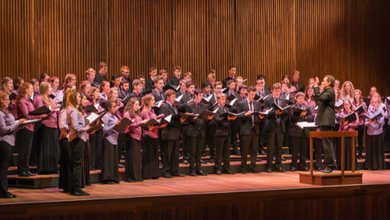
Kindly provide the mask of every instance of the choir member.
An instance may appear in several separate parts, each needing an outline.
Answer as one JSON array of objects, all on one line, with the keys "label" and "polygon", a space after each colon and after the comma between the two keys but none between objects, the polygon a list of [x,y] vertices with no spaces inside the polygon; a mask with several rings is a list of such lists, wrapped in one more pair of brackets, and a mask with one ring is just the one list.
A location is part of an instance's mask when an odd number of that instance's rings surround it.
[{"label": "choir member", "polygon": [[186,81],[183,79],[181,79],[179,85],[180,83],[180,89],[177,93],[176,96],[179,97],[180,95],[184,95],[187,89],[186,85]]},{"label": "choir member", "polygon": [[93,83],[96,75],[96,71],[92,68],[90,68],[86,70],[86,81],[87,81],[91,84]]},{"label": "choir member", "polygon": [[206,98],[207,98],[213,94],[213,91],[211,87],[211,83],[207,81],[204,84],[203,82],[202,89],[204,92],[204,93],[203,97]]},{"label": "choir member", "polygon": [[[84,188],[85,186],[89,186],[91,185],[90,176],[90,149],[91,151],[90,142],[90,134],[93,134],[97,131],[93,130],[88,132],[86,135],[86,140],[84,150],[82,165],[82,172],[81,187]],[[84,118],[88,116],[88,115],[84,110],[84,109],[87,105],[87,97],[84,93],[80,93],[80,103],[78,109],[82,114]],[[98,121],[97,120],[96,124],[100,122]]]},{"label": "choir member", "polygon": [[[239,145],[237,136],[238,134],[238,129],[237,131],[238,126],[236,121],[235,120],[231,120],[233,121],[230,121],[231,127],[230,125],[231,131],[230,135],[231,140],[231,144],[233,148],[233,154],[237,155],[241,155],[241,153],[239,149],[238,150]],[[235,90],[236,84],[234,80],[229,80],[227,83],[227,88],[229,88],[225,92],[227,99],[230,95],[234,95],[235,94]],[[232,109],[229,111],[236,112],[237,107],[236,109],[238,103],[237,102],[233,105],[233,109]],[[235,73],[235,68],[233,68],[229,69],[232,70],[234,69],[234,75]]]},{"label": "choir member", "polygon": [[125,162],[126,160],[125,169],[125,182],[132,182],[143,181],[142,177],[141,166],[141,150],[142,130],[139,124],[148,122],[146,120],[142,120],[141,113],[139,106],[139,101],[135,98],[131,98],[127,104],[124,111],[124,117],[129,119],[133,121],[133,122],[130,126],[126,131],[125,141],[126,145],[126,149]]},{"label": "choir member", "polygon": [[[32,173],[28,169],[31,150],[34,131],[34,123],[30,123],[22,126],[16,133],[16,141],[15,146],[19,149],[18,162],[18,175],[26,177],[29,176],[36,176]],[[33,86],[29,83],[24,83],[20,86],[16,100],[16,112],[19,119],[35,119],[44,118],[47,116],[46,114],[38,116],[29,115],[29,112],[33,111],[34,107],[32,103],[29,98],[33,96]]]},{"label": "choir member", "polygon": [[[129,67],[125,66],[122,66],[120,70],[121,74],[120,81],[122,86],[122,82],[127,82],[129,87],[125,90],[127,92],[132,91],[132,84],[133,80],[129,78],[130,71]],[[122,92],[123,87],[122,89],[121,87],[120,92]]]},{"label": "choir member", "polygon": [[150,78],[145,81],[145,89],[153,90],[154,88],[154,81],[157,75],[157,68],[155,67],[151,67],[149,70],[149,72]]},{"label": "choir member", "polygon": [[308,81],[308,86],[311,86],[313,89],[315,85],[315,79],[313,78],[309,78]]},{"label": "choir member", "polygon": [[130,98],[134,98],[138,99],[139,103],[141,103],[142,97],[142,93],[141,93],[144,86],[142,82],[139,80],[133,80],[133,86],[132,84],[133,90],[133,91],[129,96]]},{"label": "choir member", "polygon": [[84,149],[87,139],[87,130],[89,130],[89,125],[85,125],[85,120],[82,113],[78,109],[80,102],[80,94],[76,91],[72,91],[67,94],[67,116],[66,116],[70,131],[69,136],[69,147],[70,153],[69,168],[69,187],[70,195],[79,196],[85,196],[89,195],[89,194],[81,190],[82,180],[81,182],[82,172],[82,168],[84,155]]},{"label": "choir member", "polygon": [[[357,127],[358,135],[358,157],[360,158],[362,157],[363,147],[364,126],[365,120],[362,112],[359,116],[359,126]],[[352,103],[353,109],[355,109],[361,105],[363,105],[364,109],[365,109],[364,113],[368,112],[367,111],[367,106],[365,102],[363,101],[362,94],[361,90],[357,89],[355,89],[354,96],[354,100]]]},{"label": "choir member", "polygon": [[[14,93],[14,87],[13,80],[9,77],[5,77],[2,79],[1,86],[1,90],[9,96],[13,93]],[[8,110],[14,117],[16,116],[15,103],[15,99],[11,99],[9,104],[8,106]]]},{"label": "choir member", "polygon": [[103,62],[102,61],[99,65],[99,71],[95,76],[93,83],[94,84],[98,85],[99,87],[100,85],[103,81],[108,81],[106,77],[105,76],[107,73],[108,67],[107,63]]},{"label": "choir member", "polygon": [[69,84],[71,84],[69,83],[73,84],[75,87],[77,82],[76,76],[75,74],[67,73],[69,74],[65,74],[67,75],[65,76],[63,84],[62,83],[63,87],[64,87]]},{"label": "choir member", "polygon": [[[288,117],[287,109],[281,110],[273,108],[273,110],[268,114],[267,133],[268,138],[267,143],[267,173],[272,173],[272,168],[273,152],[275,148],[275,157],[276,171],[281,172],[285,172],[285,170],[281,167],[282,151],[284,136],[285,131],[286,133],[286,121]],[[274,103],[284,108],[286,105],[285,99],[281,97],[281,84],[276,82],[273,86],[272,95],[268,97],[265,101],[264,105],[264,109],[268,109],[272,108],[272,104]]]},{"label": "choir member", "polygon": [[15,144],[15,131],[21,124],[25,122],[25,119],[20,119],[17,124],[13,115],[7,110],[10,103],[9,95],[4,92],[0,92],[0,198],[13,198],[17,197],[9,192],[8,191],[8,179],[7,175],[9,164],[10,159],[12,156],[12,148]]},{"label": "choir member", "polygon": [[[290,79],[288,75],[284,75],[282,79],[282,83],[283,81],[285,82],[287,87],[287,91],[285,92],[291,93],[296,92],[296,88],[293,86],[291,86],[290,81]],[[282,87],[282,91],[283,93],[283,89]],[[282,85],[283,87],[283,84]]]},{"label": "choir member", "polygon": [[174,77],[170,78],[169,83],[170,84],[175,86],[179,86],[179,83],[181,79],[181,67],[179,66],[175,66],[174,69]]},{"label": "choir member", "polygon": [[130,90],[129,86],[130,88],[130,84],[129,82],[125,80],[126,81],[121,81],[120,86],[120,90],[118,94],[118,98],[121,100],[124,105],[127,103],[126,99],[129,95],[131,90]]},{"label": "choir member", "polygon": [[[205,131],[204,146],[202,152],[202,156],[207,154],[205,154],[206,149],[209,145],[209,121],[205,121]],[[207,81],[202,84],[203,96],[204,98],[208,98],[213,95],[211,88],[211,84]],[[207,109],[212,109],[212,107],[209,102],[207,106]],[[203,163],[205,162],[204,160]]]},{"label": "choir member", "polygon": [[374,94],[378,92],[377,88],[375,87],[371,87],[370,89],[369,98],[373,98]]},{"label": "choir member", "polygon": [[[99,130],[94,133],[89,135],[90,149],[90,169],[92,170],[101,169],[101,165],[102,157],[101,153],[102,151],[102,130]],[[87,106],[92,105],[96,107],[99,112],[103,110],[104,110],[100,104],[100,100],[99,89],[95,87],[91,87],[89,91],[89,93],[87,97]]]},{"label": "choir member", "polygon": [[65,192],[70,192],[69,189],[69,176],[68,169],[70,156],[69,141],[69,131],[70,133],[66,112],[67,114],[66,105],[66,94],[73,90],[69,89],[68,87],[65,94],[65,98],[62,102],[62,103],[58,117],[58,123],[60,132],[59,139],[60,154],[59,181],[59,189],[62,189],[64,193]]},{"label": "choir member", "polygon": [[[203,175],[205,176],[208,175],[201,170],[201,156],[204,143],[205,133],[205,126],[206,124],[204,120],[197,117],[204,111],[208,109],[207,105],[201,102],[203,98],[203,90],[197,88],[194,92],[194,102],[188,104],[186,108],[186,112],[191,113],[198,115],[189,121],[188,132],[189,155],[190,169],[190,176]],[[209,116],[206,120],[212,120],[213,116]]]},{"label": "choir member", "polygon": [[380,104],[379,99],[375,97],[371,99],[371,103],[366,114],[372,117],[382,113],[382,117],[376,117],[373,119],[365,118],[365,125],[367,126],[366,139],[366,158],[365,165],[366,169],[371,170],[382,170],[384,167],[384,162],[383,139],[383,126],[385,122],[383,117],[384,113],[383,109],[378,105]]},{"label": "choir member", "polygon": [[[117,143],[118,136],[118,132],[114,130],[114,126],[121,124],[115,114],[116,112],[116,103],[113,101],[107,101],[105,108],[107,112],[104,116],[105,125],[103,129],[103,139],[102,150],[103,160],[101,174],[101,180],[103,184],[119,183],[118,156],[118,141]],[[126,130],[129,128],[127,126]]]},{"label": "choir member", "polygon": [[159,76],[157,76],[154,81],[154,89],[152,93],[151,94],[153,95],[156,102],[161,101],[161,100],[165,101],[165,95],[163,91],[164,83],[163,77]]},{"label": "choir member", "polygon": [[293,74],[293,81],[291,83],[294,88],[295,86],[296,91],[299,92],[299,91],[301,92],[305,92],[305,85],[301,82],[299,82],[300,74],[300,72],[296,70],[295,70]]},{"label": "choir member", "polygon": [[102,102],[104,101],[105,102],[107,101],[108,93],[108,92],[110,88],[110,83],[107,81],[103,81],[100,85],[100,95],[99,93],[100,101]]},{"label": "choir member", "polygon": [[24,83],[24,79],[22,77],[18,76],[14,81],[14,91],[13,91],[16,95],[18,92],[19,86],[23,84]]},{"label": "choir member", "polygon": [[237,93],[234,95],[238,98],[237,99],[235,103],[237,103],[237,104],[243,101],[247,98],[248,87],[244,84],[243,84],[239,86],[238,89]]},{"label": "choir member", "polygon": [[182,177],[186,175],[179,173],[179,160],[180,136],[181,124],[186,119],[183,117],[179,119],[174,117],[180,113],[174,104],[176,97],[176,93],[173,89],[169,89],[165,92],[166,100],[166,104],[161,108],[160,112],[166,116],[172,115],[172,119],[170,123],[162,130],[163,152],[163,177],[168,178],[172,178],[172,174],[173,176]]},{"label": "choir member", "polygon": [[56,173],[58,169],[58,138],[57,119],[57,115],[58,111],[56,111],[57,106],[53,100],[48,96],[52,93],[52,89],[50,84],[46,82],[42,82],[40,86],[40,96],[36,97],[37,103],[37,108],[44,106],[50,109],[51,111],[46,117],[42,119],[38,134],[38,154],[37,169],[39,173],[45,174],[49,174]]},{"label": "choir member", "polygon": [[339,88],[340,84],[340,80],[336,79],[335,78],[334,87],[336,89],[341,89]]},{"label": "choir member", "polygon": [[[137,78],[144,86],[145,88],[145,81],[146,79],[144,75],[138,75]],[[128,91],[132,91],[134,90],[130,90]],[[134,85],[134,81],[133,84],[131,85]]]},{"label": "choir member", "polygon": [[241,76],[239,76],[235,78],[236,87],[235,90],[235,95],[238,96],[239,94],[239,88],[242,84],[243,86],[243,77]]},{"label": "choir member", "polygon": [[227,87],[226,87],[227,89],[225,91],[226,96],[229,97],[230,95],[234,95],[235,93],[236,84],[234,80],[229,80],[227,83]]},{"label": "choir member", "polygon": [[[159,145],[159,139],[158,132],[159,128],[164,128],[168,124],[163,124],[159,126],[154,126],[152,130],[146,130],[142,136],[142,179],[158,179],[159,175],[159,153],[158,149]],[[155,99],[153,95],[148,94],[143,97],[142,102],[142,119],[149,120],[157,118],[155,113],[153,107],[155,103]],[[161,114],[158,115],[159,119],[165,115]]]},{"label": "choir member", "polygon": [[62,91],[58,89],[59,85],[59,78],[55,76],[54,76],[49,79],[50,86],[51,84],[52,91],[50,95],[53,100],[58,108],[62,107],[61,106],[61,102],[63,101],[63,93]]},{"label": "choir member", "polygon": [[263,85],[261,86],[263,86],[262,93],[265,93],[266,95],[270,93],[270,87],[267,85],[266,84],[265,79],[266,81],[266,76],[263,74],[259,74],[257,77],[256,85],[257,83],[258,85],[261,81]]},{"label": "choir member", "polygon": [[349,102],[353,102],[354,94],[354,90],[355,90],[353,85],[352,82],[348,81],[345,81],[342,86],[340,93],[340,98],[343,100],[347,99],[351,101]]},{"label": "choir member", "polygon": [[[223,88],[226,88],[228,85],[229,87],[228,82],[232,80],[234,81],[235,80],[236,68],[235,66],[231,66],[228,68],[228,72],[229,76],[227,78],[223,79],[222,85],[223,83]],[[229,96],[228,94],[227,97]]]},{"label": "choir member", "polygon": [[[358,114],[353,111],[353,107],[352,104],[349,99],[345,99],[344,102],[344,108],[342,112],[341,111],[339,117],[345,117],[351,113],[356,114],[356,118],[358,118],[354,121],[345,121],[340,124],[340,128],[339,131],[356,131],[359,125],[359,118]],[[352,151],[351,147],[352,141],[351,137],[346,137],[344,142],[345,168],[347,170],[351,170],[352,168],[352,163],[356,163],[354,164],[357,165],[357,161],[355,156],[355,161],[352,161]],[[337,160],[341,168],[341,153],[340,151],[340,156],[335,159]],[[341,151],[341,149],[338,150]]]},{"label": "choir member", "polygon": [[33,92],[32,96],[29,96],[29,97],[33,104],[34,108],[37,108],[36,103],[37,105],[37,99],[35,98],[39,96],[39,81],[35,79],[31,79],[30,82],[33,87]]},{"label": "choir member", "polygon": [[46,73],[42,73],[40,76],[39,83],[45,82],[49,82],[50,76]]},{"label": "choir member", "polygon": [[85,95],[88,95],[89,93],[90,87],[91,89],[91,83],[88,81],[84,81],[80,84],[79,88],[79,92]]},{"label": "choir member", "polygon": [[[230,144],[231,140],[230,136],[231,134],[230,121],[236,120],[237,116],[230,116],[224,117],[223,114],[229,111],[225,108],[226,100],[226,94],[220,92],[217,96],[217,101],[218,105],[214,108],[218,108],[215,115],[214,114],[214,118],[216,125],[215,139],[216,147],[216,154],[215,163],[216,175],[222,175],[222,161],[223,163],[224,173],[231,174],[235,174],[230,168]],[[212,110],[215,111],[216,109]]]},{"label": "choir member", "polygon": [[[258,145],[258,153],[262,155],[265,155],[264,148],[266,145],[266,124],[267,120],[261,120],[260,123],[260,128],[261,128]],[[270,93],[269,87],[265,85],[265,77],[261,76],[256,80],[256,86],[255,84],[256,91],[256,95],[260,97],[264,97]],[[262,112],[264,109],[264,102],[260,102],[261,110]]]},{"label": "choir member", "polygon": [[185,78],[186,82],[193,82],[194,84],[195,90],[197,88],[197,84],[196,86],[195,82],[192,81],[192,73],[188,71],[188,73],[187,71],[184,75],[184,80]]},{"label": "choir member", "polygon": [[163,79],[163,84],[164,86],[167,85],[168,81],[168,74],[166,70],[165,69],[161,69],[159,72],[159,77],[160,75]]},{"label": "choir member", "polygon": [[[308,171],[306,164],[306,158],[307,146],[309,142],[309,130],[306,128],[302,129],[296,125],[296,123],[306,121],[313,122],[313,115],[307,115],[307,110],[310,106],[304,105],[304,100],[305,94],[302,92],[298,92],[295,96],[296,103],[292,105],[292,108],[297,108],[305,110],[294,114],[293,110],[290,110],[290,127],[289,131],[290,141],[290,145],[292,149],[292,158],[291,171],[301,170],[304,171]],[[299,167],[298,164],[298,158],[299,160]]]},{"label": "choir member", "polygon": [[[38,122],[34,124],[34,126],[33,139],[31,149],[29,164],[31,166],[35,166],[37,165],[37,161],[39,145],[38,144],[39,134],[41,126],[41,122]],[[38,108],[37,104],[37,100],[39,96],[39,81],[35,79],[31,79],[30,82],[33,86],[33,95],[31,96],[29,96],[29,98],[32,102],[34,109]]]},{"label": "choir member", "polygon": [[[324,91],[320,94],[319,81],[318,77],[316,77],[314,89],[315,95],[315,99],[317,103],[318,107],[317,116],[315,122],[315,124],[319,126],[321,131],[331,131],[335,125],[335,111],[334,107],[335,99],[335,93],[333,88],[335,80],[333,76],[327,74],[323,79],[321,84]],[[332,173],[333,169],[337,169],[337,166],[335,162],[334,150],[330,138],[322,138],[322,146],[323,146],[326,168],[322,171],[325,173]]]},{"label": "choir member", "polygon": [[111,81],[110,86],[112,88],[116,88],[119,92],[120,90],[120,81],[121,83],[120,78],[118,75],[114,75],[111,77]]},{"label": "choir member", "polygon": [[[260,115],[257,116],[252,113],[256,112],[260,112],[261,108],[260,103],[254,99],[256,94],[256,90],[254,86],[250,86],[248,89],[248,94],[247,98],[243,98],[242,102],[238,103],[238,112],[247,112],[244,114],[239,115],[240,123],[240,143],[242,156],[241,157],[241,173],[246,174],[247,172],[260,173],[255,169],[256,165],[257,149],[259,134],[260,136],[260,127],[259,122],[265,117]],[[249,167],[247,167],[247,159],[248,151],[250,151],[250,155],[251,163]],[[245,90],[247,89],[242,88],[247,86],[241,84],[240,89]]]},{"label": "choir member", "polygon": [[[208,131],[209,154],[210,156],[209,163],[215,163],[215,152],[216,144],[215,139],[216,139],[215,135],[216,131],[216,123],[214,119],[209,122]],[[217,105],[218,104],[217,99],[218,94],[221,93],[222,88],[222,84],[220,81],[216,81],[214,87],[214,94],[211,95],[214,96],[210,99],[210,103],[209,108],[210,110],[214,109]]]},{"label": "choir member", "polygon": [[310,85],[306,87],[305,94],[305,99],[303,104],[306,106],[313,106],[315,109],[317,105],[314,99],[314,90],[312,86]]}]

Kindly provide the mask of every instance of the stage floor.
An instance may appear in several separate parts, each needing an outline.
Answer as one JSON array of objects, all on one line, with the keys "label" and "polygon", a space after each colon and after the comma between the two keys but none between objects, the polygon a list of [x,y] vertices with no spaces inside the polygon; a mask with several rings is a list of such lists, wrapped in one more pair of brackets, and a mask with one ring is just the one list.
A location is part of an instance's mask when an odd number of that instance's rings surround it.
[{"label": "stage floor", "polygon": [[[121,181],[120,184],[109,185],[97,184],[87,187],[84,190],[92,195],[84,197],[71,196],[65,193],[61,193],[58,188],[36,189],[21,189],[9,188],[10,192],[19,196],[14,199],[0,199],[0,209],[6,208],[7,205],[65,202],[73,202],[80,201],[120,199],[127,198],[158,197],[163,196],[215,194],[232,193],[259,191],[273,191],[288,190],[301,190],[319,188],[346,187],[358,185],[317,186],[299,183],[299,172],[289,172],[281,173],[274,172],[269,174],[264,172],[257,174],[250,173],[246,174],[242,174],[238,173],[234,175],[224,174],[220,176],[214,174],[206,176],[201,176],[193,177],[189,176],[172,178],[173,179],[161,178],[154,180],[146,180],[142,182],[130,183]],[[359,172],[363,173],[363,184],[357,186],[369,185],[384,184],[390,184],[390,170],[380,171],[368,171],[364,170]]]}]

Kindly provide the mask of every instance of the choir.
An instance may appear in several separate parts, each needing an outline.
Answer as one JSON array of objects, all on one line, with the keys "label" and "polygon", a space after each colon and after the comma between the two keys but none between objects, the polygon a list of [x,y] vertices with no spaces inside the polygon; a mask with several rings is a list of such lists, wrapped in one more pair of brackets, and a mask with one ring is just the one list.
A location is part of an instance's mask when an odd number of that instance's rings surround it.
[{"label": "choir", "polygon": [[[27,83],[21,76],[14,79],[5,76],[1,82],[0,103],[0,198],[13,198],[17,196],[8,192],[7,172],[9,165],[15,165],[12,154],[18,152],[18,175],[25,177],[37,175],[29,171],[29,165],[36,165],[39,175],[59,173],[59,188],[75,196],[90,195],[81,189],[91,184],[89,170],[101,169],[101,183],[106,184],[119,184],[120,159],[125,158],[125,182],[135,182],[150,179],[181,177],[186,176],[179,172],[179,158],[183,157],[183,163],[189,164],[191,176],[208,176],[202,169],[202,163],[214,163],[216,175],[235,173],[230,169],[230,153],[241,155],[241,173],[259,173],[256,164],[258,154],[267,154],[267,172],[286,172],[282,167],[282,146],[289,146],[292,153],[291,171],[309,171],[306,165],[310,129],[298,127],[298,122],[315,122],[319,131],[358,131],[357,146],[358,159],[365,152],[365,168],[371,170],[384,169],[384,137],[389,121],[388,97],[383,101],[376,88],[371,87],[369,97],[363,97],[361,90],[355,89],[351,81],[345,81],[339,89],[340,81],[329,75],[320,83],[318,78],[310,78],[306,87],[299,79],[300,73],[296,70],[292,75],[292,82],[287,74],[270,88],[266,84],[266,75],[258,74],[255,86],[246,86],[246,79],[236,75],[236,66],[228,67],[228,77],[221,82],[215,80],[216,70],[210,70],[204,83],[198,88],[192,80],[192,72],[185,72],[183,79],[181,66],[174,66],[173,77],[168,80],[167,70],[151,67],[146,81],[144,75],[138,75],[136,79],[129,79],[130,69],[126,66],[120,67],[120,74],[112,76],[109,82],[106,77],[108,65],[101,61],[98,72],[91,68],[85,71],[85,79],[76,90],[76,75],[67,73],[60,87],[60,78],[43,73],[38,80],[32,79]],[[339,168],[341,159],[340,144],[336,139],[324,138],[315,140],[316,162],[317,169],[326,173]],[[351,169],[351,165],[358,160],[352,161],[350,144],[352,139],[345,139],[345,169]],[[210,157],[207,161],[202,159],[206,148]],[[163,173],[159,172],[160,162],[162,158]],[[363,145],[363,136],[365,136],[365,151]]]}]

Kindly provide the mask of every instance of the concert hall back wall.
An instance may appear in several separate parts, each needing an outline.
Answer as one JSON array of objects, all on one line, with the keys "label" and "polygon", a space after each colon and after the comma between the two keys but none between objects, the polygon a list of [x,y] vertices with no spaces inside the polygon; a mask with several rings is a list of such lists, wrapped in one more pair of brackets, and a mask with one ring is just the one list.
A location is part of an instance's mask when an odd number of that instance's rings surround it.
[{"label": "concert hall back wall", "polygon": [[42,73],[59,76],[62,80],[66,73],[76,73],[79,82],[84,79],[86,69],[91,67],[97,70],[100,60],[108,63],[108,78],[118,73],[122,65],[130,66],[132,79],[139,74],[148,75],[148,67],[155,66],[159,69],[165,68],[171,78],[175,64],[181,66],[183,73],[191,70],[198,85],[205,80],[209,69],[217,69],[217,81],[227,77],[227,70],[230,65],[236,66],[238,75],[248,78],[248,85],[253,85],[257,74],[266,73],[268,86],[279,80],[286,74],[291,76],[294,70],[299,70],[301,74],[301,81],[307,84],[308,78],[315,76],[322,77],[326,74],[331,74],[342,81],[350,80],[367,95],[370,86],[376,85],[382,95],[390,95],[387,85],[390,79],[390,0],[329,0],[325,1],[311,0],[114,0],[87,1],[71,0],[0,0],[0,22],[1,26],[0,41],[0,68],[1,76],[22,76],[26,79],[37,77]]}]

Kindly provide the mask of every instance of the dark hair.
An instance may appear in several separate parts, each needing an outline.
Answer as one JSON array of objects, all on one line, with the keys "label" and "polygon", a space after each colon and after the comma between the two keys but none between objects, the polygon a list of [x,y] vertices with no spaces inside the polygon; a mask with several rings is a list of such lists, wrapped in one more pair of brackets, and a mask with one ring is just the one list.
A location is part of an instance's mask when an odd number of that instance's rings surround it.
[{"label": "dark hair", "polygon": [[19,86],[21,85],[21,81],[25,81],[24,80],[22,77],[18,76],[14,81],[14,90],[18,90]]},{"label": "dark hair", "polygon": [[145,80],[145,76],[143,75],[138,75],[137,78],[138,79],[144,78]]},{"label": "dark hair", "polygon": [[106,102],[105,106],[105,110],[108,111],[109,111],[109,110],[113,105],[115,102],[113,101],[110,101]]},{"label": "dark hair", "polygon": [[332,75],[328,75],[324,76],[327,77],[327,82],[328,82],[332,83],[329,85],[333,88],[334,87],[335,79]]},{"label": "dark hair", "polygon": [[188,88],[192,85],[196,85],[193,83],[195,82],[190,81],[186,82],[186,87]]},{"label": "dark hair", "polygon": [[249,86],[248,90],[248,94],[250,92],[256,92],[256,88],[253,86]]},{"label": "dark hair", "polygon": [[232,65],[230,66],[229,66],[228,70],[229,68],[229,70],[233,68],[236,68],[234,67],[236,66]]},{"label": "dark hair", "polygon": [[39,82],[42,82],[45,78],[45,77],[49,75],[46,73],[42,73],[40,76]]},{"label": "dark hair", "polygon": [[[244,84],[243,84],[239,86],[239,91],[242,89],[248,89],[248,87]],[[249,91],[248,90],[248,92],[249,92]]]},{"label": "dark hair", "polygon": [[258,81],[259,79],[263,79],[266,80],[266,76],[262,73],[257,76]]},{"label": "dark hair", "polygon": [[85,97],[87,97],[84,93],[80,92],[79,95],[80,99],[80,103],[78,107],[78,110],[83,113],[84,113],[83,108],[81,104],[81,100]]},{"label": "dark hair", "polygon": [[118,75],[113,75],[111,78],[112,82],[113,81],[118,78],[120,78],[120,76]]},{"label": "dark hair", "polygon": [[290,81],[291,81],[289,76],[287,75],[285,75],[282,77],[282,81],[286,78]]},{"label": "dark hair", "polygon": [[198,88],[199,89],[195,89],[194,94],[195,95],[197,95],[203,93],[203,90]]}]

